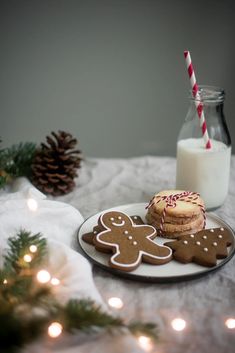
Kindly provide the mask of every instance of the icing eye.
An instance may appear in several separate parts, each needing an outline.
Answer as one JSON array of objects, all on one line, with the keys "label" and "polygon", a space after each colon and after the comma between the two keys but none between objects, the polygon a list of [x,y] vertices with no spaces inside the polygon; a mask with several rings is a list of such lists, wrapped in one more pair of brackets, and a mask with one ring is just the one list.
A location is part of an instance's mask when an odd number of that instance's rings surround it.
[{"label": "icing eye", "polygon": [[213,246],[217,246],[217,242],[213,242]]},{"label": "icing eye", "polygon": [[224,228],[220,228],[221,231],[224,231]]},{"label": "icing eye", "polygon": [[137,219],[137,216],[134,216],[134,219]]},{"label": "icing eye", "polygon": [[193,238],[194,238],[194,234],[191,234],[190,237]]},{"label": "icing eye", "polygon": [[215,229],[210,229],[210,233],[211,231],[213,234],[214,230]]},{"label": "icing eye", "polygon": [[202,249],[206,252],[208,252],[208,248],[206,248]]},{"label": "icing eye", "polygon": [[197,245],[201,245],[200,241],[197,241],[196,243]]},{"label": "icing eye", "polygon": [[111,216],[110,221],[114,221],[114,218],[112,217]]},{"label": "icing eye", "polygon": [[128,234],[129,233],[126,229],[124,232],[124,234]]},{"label": "icing eye", "polygon": [[137,242],[135,241],[133,241],[133,245],[137,245]]},{"label": "icing eye", "polygon": [[184,244],[188,244],[188,241],[186,240],[183,241]]},{"label": "icing eye", "polygon": [[204,234],[203,239],[207,239],[207,236],[205,235]]},{"label": "icing eye", "polygon": [[219,237],[221,240],[222,236],[223,235],[218,235],[218,239]]},{"label": "icing eye", "polygon": [[118,219],[121,220],[123,218],[120,216],[118,216]]},{"label": "icing eye", "polygon": [[131,240],[132,240],[133,237],[132,236],[128,236],[128,239]]}]

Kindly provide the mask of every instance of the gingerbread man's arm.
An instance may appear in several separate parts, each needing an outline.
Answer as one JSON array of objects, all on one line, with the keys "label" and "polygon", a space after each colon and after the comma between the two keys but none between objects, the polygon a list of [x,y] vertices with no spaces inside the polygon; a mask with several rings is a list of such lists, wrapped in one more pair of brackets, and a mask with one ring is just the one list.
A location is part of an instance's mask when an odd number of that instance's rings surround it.
[{"label": "gingerbread man's arm", "polygon": [[97,241],[101,243],[103,243],[107,245],[112,244],[116,244],[117,242],[117,238],[113,235],[112,231],[108,230],[102,232],[97,235]]}]

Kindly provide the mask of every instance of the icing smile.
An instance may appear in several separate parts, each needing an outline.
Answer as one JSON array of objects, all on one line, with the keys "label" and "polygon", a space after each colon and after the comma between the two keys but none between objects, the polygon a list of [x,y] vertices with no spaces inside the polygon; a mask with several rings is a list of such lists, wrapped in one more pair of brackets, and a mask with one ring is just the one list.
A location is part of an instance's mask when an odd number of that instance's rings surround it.
[{"label": "icing smile", "polygon": [[123,221],[120,222],[122,223],[118,223],[112,222],[112,225],[117,226],[123,226],[125,223],[124,219]]}]

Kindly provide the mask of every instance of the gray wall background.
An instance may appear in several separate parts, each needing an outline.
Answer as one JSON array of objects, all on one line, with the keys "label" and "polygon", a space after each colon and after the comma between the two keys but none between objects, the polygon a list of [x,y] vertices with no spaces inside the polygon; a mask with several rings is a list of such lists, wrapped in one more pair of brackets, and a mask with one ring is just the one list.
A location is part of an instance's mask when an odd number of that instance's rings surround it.
[{"label": "gray wall background", "polygon": [[0,63],[0,135],[4,141],[5,146],[22,141],[42,142],[51,130],[63,129],[71,132],[79,139],[80,147],[86,156],[103,157],[126,157],[150,154],[159,155],[174,155],[177,136],[188,109],[188,97],[189,82],[185,67],[183,50],[190,49],[199,83],[223,86],[227,93],[225,107],[225,112],[232,139],[235,144],[235,101],[234,78],[235,46],[234,38],[235,28],[235,8],[234,1],[208,0],[157,1],[151,0],[25,0],[0,0],[0,42],[1,46]]}]

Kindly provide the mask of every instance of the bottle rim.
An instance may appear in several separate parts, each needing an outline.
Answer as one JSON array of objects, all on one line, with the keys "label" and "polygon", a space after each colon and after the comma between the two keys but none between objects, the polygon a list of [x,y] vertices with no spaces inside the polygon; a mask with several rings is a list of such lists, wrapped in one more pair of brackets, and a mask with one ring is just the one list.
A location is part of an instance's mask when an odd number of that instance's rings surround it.
[{"label": "bottle rim", "polygon": [[199,93],[199,97],[194,97],[193,92],[194,91],[190,90],[190,99],[195,101],[199,101],[209,103],[223,102],[225,98],[225,91],[223,88],[215,86],[205,85],[198,85]]}]

